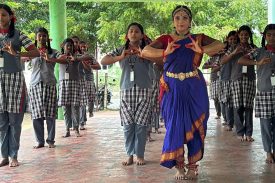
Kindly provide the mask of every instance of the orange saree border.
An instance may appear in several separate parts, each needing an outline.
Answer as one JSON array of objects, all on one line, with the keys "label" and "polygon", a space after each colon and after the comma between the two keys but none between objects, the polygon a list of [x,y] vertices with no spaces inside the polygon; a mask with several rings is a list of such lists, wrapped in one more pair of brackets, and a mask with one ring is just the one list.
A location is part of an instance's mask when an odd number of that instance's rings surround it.
[{"label": "orange saree border", "polygon": [[[204,131],[203,122],[205,118],[205,113],[203,113],[198,120],[196,120],[192,126],[192,127],[191,131],[187,132],[186,135],[186,143],[194,138],[193,134],[197,128],[199,131],[199,132],[202,142],[204,143],[205,134]],[[182,157],[184,153],[184,144],[182,147],[172,152],[164,153],[161,156],[161,158],[160,163],[171,160],[175,160],[179,157]],[[196,162],[201,159],[202,155],[202,149],[201,149],[193,156],[188,157],[188,159],[189,163],[193,163]]]}]

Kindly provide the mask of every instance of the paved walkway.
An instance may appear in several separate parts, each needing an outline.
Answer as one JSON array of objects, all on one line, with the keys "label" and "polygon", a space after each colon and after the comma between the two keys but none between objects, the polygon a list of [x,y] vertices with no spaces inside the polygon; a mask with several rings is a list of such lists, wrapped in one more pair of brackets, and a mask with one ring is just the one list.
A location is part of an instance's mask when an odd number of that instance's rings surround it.
[{"label": "paved walkway", "polygon": [[[147,144],[145,157],[147,161],[147,165],[143,166],[138,166],[134,165],[126,167],[121,166],[121,162],[125,157],[123,133],[120,125],[119,114],[117,111],[103,111],[95,113],[95,117],[89,119],[86,131],[81,131],[82,137],[76,138],[74,134],[70,137],[65,139],[60,137],[64,134],[64,121],[57,121],[56,148],[54,149],[45,148],[37,149],[31,148],[35,143],[32,126],[28,120],[24,120],[19,157],[20,166],[16,168],[4,167],[0,168],[0,183],[15,182],[25,183],[38,182],[73,183],[77,182],[98,183],[105,183],[109,182],[114,183],[170,183],[175,182],[173,178],[175,171],[164,168],[159,165],[160,156],[164,134],[164,128],[161,128],[162,134],[153,134],[154,141]],[[255,119],[254,126],[254,134],[255,142],[251,143],[237,141],[235,133],[224,131],[220,121],[215,120],[213,114],[209,120],[204,159],[200,162],[198,182],[211,183],[256,183],[263,182],[270,183],[275,182],[275,164],[269,165],[265,163],[265,154],[262,148],[259,126],[259,121]],[[211,108],[211,115],[215,111]],[[192,182],[190,181],[181,181],[184,182]]]}]

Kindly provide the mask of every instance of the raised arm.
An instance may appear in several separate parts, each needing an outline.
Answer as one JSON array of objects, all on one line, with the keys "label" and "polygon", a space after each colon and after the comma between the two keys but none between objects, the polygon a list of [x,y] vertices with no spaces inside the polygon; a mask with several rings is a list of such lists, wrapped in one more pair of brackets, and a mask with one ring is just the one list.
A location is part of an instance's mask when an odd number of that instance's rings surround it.
[{"label": "raised arm", "polygon": [[271,63],[271,58],[267,57],[265,57],[258,61],[254,61],[251,59],[246,55],[244,56],[243,56],[238,60],[238,64],[250,66],[248,65],[263,65],[269,63]]}]

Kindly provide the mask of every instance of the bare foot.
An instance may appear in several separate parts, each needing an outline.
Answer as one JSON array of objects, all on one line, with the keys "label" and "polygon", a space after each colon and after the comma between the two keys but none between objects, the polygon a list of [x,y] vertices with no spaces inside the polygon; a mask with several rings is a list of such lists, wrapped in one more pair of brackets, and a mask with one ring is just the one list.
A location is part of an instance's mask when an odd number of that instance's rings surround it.
[{"label": "bare foot", "polygon": [[144,158],[141,158],[137,157],[137,159],[136,164],[140,166],[145,165],[146,164]]},{"label": "bare foot", "polygon": [[0,167],[9,165],[9,159],[7,158],[3,158],[0,163]]},{"label": "bare foot", "polygon": [[78,130],[75,130],[75,133],[76,137],[81,137],[81,136]]},{"label": "bare foot", "polygon": [[268,165],[269,164],[274,163],[274,161],[272,153],[267,153],[267,157],[265,161]]},{"label": "bare foot", "polygon": [[11,161],[9,165],[11,167],[15,167],[19,166],[19,162],[18,162],[17,158],[11,158]]},{"label": "bare foot", "polygon": [[232,127],[228,126],[227,126],[225,130],[228,131],[232,131]]},{"label": "bare foot", "polygon": [[148,138],[147,136],[147,141],[150,142],[154,141],[151,137],[150,135]]},{"label": "bare foot", "polygon": [[83,124],[83,127],[81,124],[80,129],[81,130],[86,130],[86,129]]},{"label": "bare foot", "polygon": [[128,159],[122,162],[122,165],[127,166],[131,165],[134,163],[133,159],[133,155],[132,155],[128,157]]},{"label": "bare foot", "polygon": [[162,133],[157,129],[155,129],[155,133],[160,134]]},{"label": "bare foot", "polygon": [[255,139],[250,136],[246,136],[246,141],[251,142],[255,141],[253,140]]},{"label": "bare foot", "polygon": [[243,136],[238,136],[237,138],[242,142],[245,140]]},{"label": "bare foot", "polygon": [[186,174],[185,177],[186,180],[192,180],[197,179],[198,173],[196,170],[193,170],[189,169]]},{"label": "bare foot", "polygon": [[50,144],[49,143],[48,148],[55,148],[55,145],[54,144]]},{"label": "bare foot", "polygon": [[183,167],[182,169],[176,168],[177,171],[174,177],[175,177],[176,180],[184,180],[185,178],[185,170]]},{"label": "bare foot", "polygon": [[64,137],[62,138],[70,137],[70,131],[67,131],[65,135],[61,137]]},{"label": "bare foot", "polygon": [[43,148],[44,146],[44,144],[38,144],[37,146],[33,146],[34,150],[35,149]]}]

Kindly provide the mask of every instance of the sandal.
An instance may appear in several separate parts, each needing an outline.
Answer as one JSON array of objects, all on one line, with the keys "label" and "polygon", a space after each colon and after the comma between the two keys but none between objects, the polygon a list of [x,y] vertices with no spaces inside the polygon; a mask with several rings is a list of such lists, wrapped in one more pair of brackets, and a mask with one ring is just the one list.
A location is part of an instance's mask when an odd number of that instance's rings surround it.
[{"label": "sandal", "polygon": [[188,180],[192,180],[197,179],[198,175],[198,165],[194,164],[190,164],[186,165],[186,167],[188,170],[185,176],[185,179]]}]

